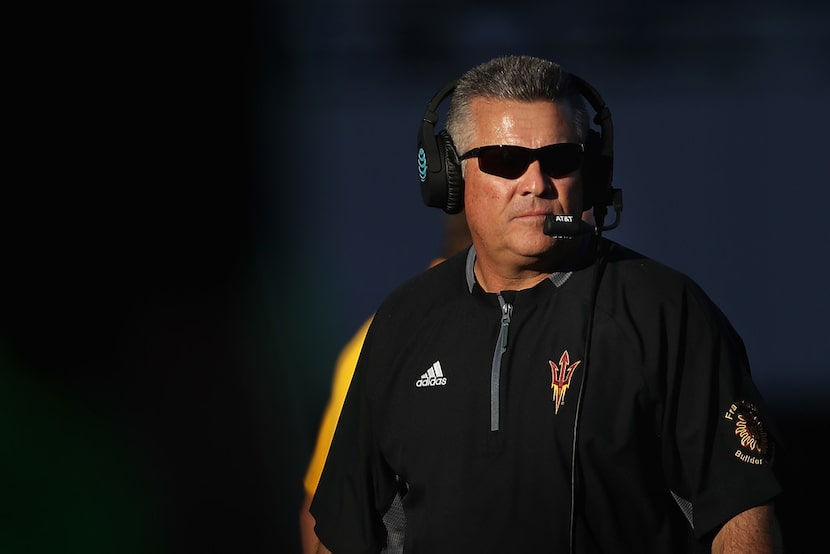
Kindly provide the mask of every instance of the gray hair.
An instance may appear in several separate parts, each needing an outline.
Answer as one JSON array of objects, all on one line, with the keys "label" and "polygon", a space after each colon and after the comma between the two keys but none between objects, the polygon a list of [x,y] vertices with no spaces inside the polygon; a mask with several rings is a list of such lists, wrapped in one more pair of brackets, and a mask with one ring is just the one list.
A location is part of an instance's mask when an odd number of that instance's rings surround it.
[{"label": "gray hair", "polygon": [[471,101],[476,98],[483,98],[530,102],[542,100],[565,105],[570,109],[574,129],[580,142],[585,142],[590,126],[590,121],[584,98],[566,71],[557,64],[544,59],[528,56],[504,56],[492,59],[469,70],[460,78],[453,93],[447,116],[446,127],[460,155],[470,148],[475,128],[471,110]]}]

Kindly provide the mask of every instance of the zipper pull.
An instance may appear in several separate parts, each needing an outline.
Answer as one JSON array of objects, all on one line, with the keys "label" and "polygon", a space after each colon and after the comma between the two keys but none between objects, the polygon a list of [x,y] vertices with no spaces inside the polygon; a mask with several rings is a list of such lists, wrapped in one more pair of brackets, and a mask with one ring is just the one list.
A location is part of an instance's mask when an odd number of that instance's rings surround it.
[{"label": "zipper pull", "polygon": [[501,351],[503,352],[506,350],[508,341],[508,332],[512,314],[513,306],[509,303],[503,302],[501,307],[502,311],[501,323],[500,340]]}]

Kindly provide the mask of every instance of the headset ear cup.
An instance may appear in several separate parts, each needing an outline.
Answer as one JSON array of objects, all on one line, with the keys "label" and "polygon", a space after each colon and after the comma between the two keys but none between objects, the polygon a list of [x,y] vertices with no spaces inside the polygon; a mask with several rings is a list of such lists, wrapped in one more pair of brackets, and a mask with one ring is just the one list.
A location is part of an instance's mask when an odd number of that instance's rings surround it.
[{"label": "headset ear cup", "polygon": [[446,204],[443,208],[446,213],[451,214],[456,214],[462,211],[464,207],[464,186],[461,168],[461,164],[458,158],[458,154],[451,137],[446,130],[441,130],[436,137],[439,152],[443,157],[446,179]]},{"label": "headset ear cup", "polygon": [[582,170],[583,196],[583,211],[589,210],[598,202],[601,196],[600,189],[604,186],[601,173],[601,136],[596,130],[589,130],[585,145],[585,152]]}]

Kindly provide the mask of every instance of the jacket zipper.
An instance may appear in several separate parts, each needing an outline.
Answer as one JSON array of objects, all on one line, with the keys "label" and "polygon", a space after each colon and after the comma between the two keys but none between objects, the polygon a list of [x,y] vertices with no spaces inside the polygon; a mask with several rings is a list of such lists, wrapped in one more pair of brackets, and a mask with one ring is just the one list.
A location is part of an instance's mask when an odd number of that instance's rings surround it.
[{"label": "jacket zipper", "polygon": [[508,340],[509,326],[513,309],[512,305],[504,300],[500,293],[498,299],[501,306],[501,322],[499,334],[494,352],[491,370],[490,397],[491,427],[491,431],[499,431],[500,404],[499,400],[500,378],[503,355],[507,348]]}]

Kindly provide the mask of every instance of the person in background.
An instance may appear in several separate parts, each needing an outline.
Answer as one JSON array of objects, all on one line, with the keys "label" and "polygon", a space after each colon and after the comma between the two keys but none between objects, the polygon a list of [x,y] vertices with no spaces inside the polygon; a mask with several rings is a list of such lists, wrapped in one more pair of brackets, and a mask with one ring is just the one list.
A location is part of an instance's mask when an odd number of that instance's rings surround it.
[{"label": "person in background", "polygon": [[436,97],[451,97],[445,130],[433,136],[434,114],[428,109],[421,125],[419,164],[425,202],[449,212],[464,209],[473,245],[403,284],[384,299],[370,324],[311,506],[320,553],[379,553],[389,542],[382,515],[399,497],[406,520],[403,550],[409,554],[540,552],[575,553],[771,553],[781,549],[774,504],[783,490],[776,454],[780,439],[752,375],[744,343],[725,315],[691,278],[605,237],[605,207],[613,205],[619,217],[616,189],[611,188],[611,114],[592,86],[549,60],[528,56],[502,56],[474,67]]},{"label": "person in background", "polygon": [[[367,331],[372,319],[371,315],[361,326],[340,352],[335,365],[330,394],[317,435],[314,451],[304,477],[304,499],[300,511],[300,531],[303,554],[313,554],[316,550],[318,541],[314,531],[315,520],[308,510],[315,491],[328,453],[331,440],[360,352]],[[444,220],[442,256],[432,260],[428,267],[432,267],[471,245],[471,238],[464,213],[453,215],[447,215]],[[389,545],[385,552],[389,554],[401,551],[405,522],[400,506],[400,500],[398,497],[391,508],[383,517],[389,536]]]}]

